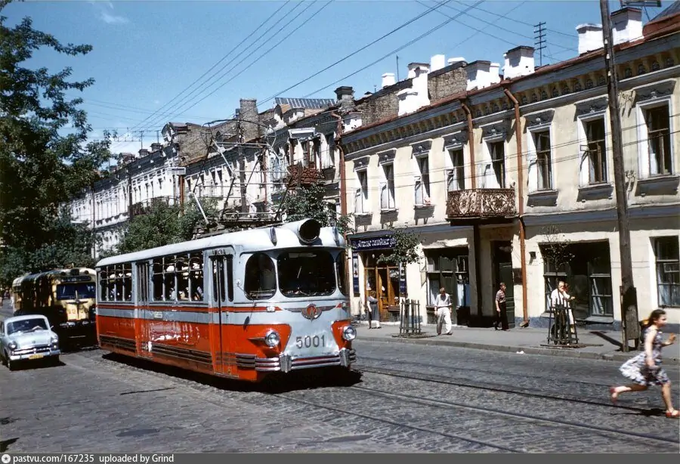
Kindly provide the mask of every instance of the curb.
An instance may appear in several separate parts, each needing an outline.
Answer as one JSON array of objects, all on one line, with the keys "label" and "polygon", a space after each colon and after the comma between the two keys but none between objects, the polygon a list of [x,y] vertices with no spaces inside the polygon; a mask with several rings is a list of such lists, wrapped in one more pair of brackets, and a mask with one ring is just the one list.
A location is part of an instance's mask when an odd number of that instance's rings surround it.
[{"label": "curb", "polygon": [[[388,343],[394,342],[436,346],[449,346],[472,349],[491,351],[516,353],[521,350],[526,354],[567,357],[585,359],[603,360],[625,362],[637,353],[635,350],[628,353],[618,353],[614,352],[604,353],[581,352],[576,349],[554,349],[500,345],[494,345],[466,342],[449,341],[429,339],[410,339],[395,337],[364,337],[356,338],[361,341],[379,342]],[[679,358],[671,357],[664,357],[665,361],[677,362]]]}]

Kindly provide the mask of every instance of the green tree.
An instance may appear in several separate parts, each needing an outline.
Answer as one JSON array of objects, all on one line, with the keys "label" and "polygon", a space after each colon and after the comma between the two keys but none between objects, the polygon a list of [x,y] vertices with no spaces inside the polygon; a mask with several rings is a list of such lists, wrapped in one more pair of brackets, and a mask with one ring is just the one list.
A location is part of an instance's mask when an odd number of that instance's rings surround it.
[{"label": "green tree", "polygon": [[[81,243],[92,239],[92,233],[85,233],[83,227],[67,224],[68,216],[60,213],[60,207],[92,185],[99,175],[98,168],[109,158],[109,139],[87,143],[90,130],[85,111],[79,108],[82,98],[68,99],[66,91],[80,91],[93,84],[93,80],[70,81],[71,67],[52,74],[45,68],[31,69],[27,64],[36,50],[47,49],[66,56],[77,56],[90,53],[90,45],[62,45],[53,35],[33,30],[31,18],[25,18],[12,28],[6,25],[7,17],[0,14],[0,241],[0,267],[0,277],[6,286],[8,276],[18,268],[27,271],[43,266],[64,266],[81,254]],[[10,0],[0,0],[0,13],[9,5]],[[73,246],[71,252],[64,249]]]},{"label": "green tree", "polygon": [[401,228],[390,227],[394,241],[394,245],[392,249],[392,253],[388,255],[381,253],[377,260],[378,263],[382,263],[394,265],[405,265],[418,262],[419,258],[418,248],[420,244],[420,238],[419,234],[407,231]]},{"label": "green tree", "polygon": [[[184,214],[181,213],[179,205],[169,205],[163,202],[153,203],[143,214],[135,215],[129,223],[121,241],[114,253],[127,253],[166,245],[179,242],[191,240],[194,236],[197,228],[205,224],[203,216],[195,203],[185,204],[184,209]],[[201,205],[207,217],[216,217],[217,211],[214,201],[202,201]]]},{"label": "green tree", "polygon": [[340,233],[344,234],[352,231],[352,215],[337,215],[335,211],[331,206],[328,201],[324,199],[325,193],[325,187],[317,182],[312,184],[300,186],[288,193],[280,204],[281,212],[285,214],[286,222],[292,222],[309,218],[318,220],[324,226],[337,226]]}]

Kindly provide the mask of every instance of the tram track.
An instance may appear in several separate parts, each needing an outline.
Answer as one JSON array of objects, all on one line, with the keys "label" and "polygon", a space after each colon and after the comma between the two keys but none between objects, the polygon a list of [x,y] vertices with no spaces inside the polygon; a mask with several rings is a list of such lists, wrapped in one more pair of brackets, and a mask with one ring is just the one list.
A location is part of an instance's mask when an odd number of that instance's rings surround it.
[{"label": "tram track", "polygon": [[[391,398],[397,400],[408,400],[409,402],[436,407],[446,407],[454,409],[463,409],[475,412],[480,412],[493,415],[545,423],[547,426],[554,427],[557,425],[562,426],[573,427],[599,433],[604,433],[624,436],[628,438],[633,438],[647,441],[652,440],[660,443],[676,445],[680,445],[680,441],[652,435],[648,434],[624,431],[606,427],[597,427],[582,423],[572,421],[556,419],[549,419],[535,415],[511,412],[499,409],[480,406],[476,406],[444,400],[432,400],[402,393],[395,393],[367,387],[354,385],[350,388],[385,398]],[[362,371],[380,375],[393,375],[375,370],[370,370],[362,369]],[[428,381],[400,375],[399,377],[406,378],[411,380]]]},{"label": "tram track", "polygon": [[[402,391],[394,391],[389,388],[380,388],[380,382],[374,382],[371,376],[395,378],[405,382],[425,382],[435,386],[441,385],[487,392],[493,395],[499,392],[516,395],[526,395],[524,391],[503,391],[496,387],[488,388],[484,386],[450,380],[443,376],[393,370],[358,364],[354,370],[364,375],[362,383],[335,388],[301,388],[277,393],[261,392],[249,385],[239,390],[218,380],[214,381],[188,373],[167,372],[152,365],[122,362],[118,358],[96,357],[89,360],[120,369],[132,369],[157,377],[171,377],[174,382],[201,393],[201,398],[218,404],[220,397],[295,411],[290,407],[294,404],[310,409],[309,414],[336,416],[348,417],[361,433],[376,429],[390,429],[389,433],[404,436],[417,436],[420,442],[455,440],[465,450],[471,448],[483,451],[512,453],[543,452],[540,446],[529,442],[525,444],[517,440],[507,442],[487,441],[477,422],[495,422],[500,427],[528,437],[544,428],[550,436],[575,436],[574,443],[583,438],[607,444],[614,443],[619,447],[653,443],[660,452],[678,452],[679,441],[656,435],[593,425],[578,421],[541,417],[537,415],[449,400],[434,400],[404,393],[404,384],[400,387]],[[453,421],[453,427],[445,423],[432,426],[431,415],[440,413],[448,410],[447,417]],[[417,414],[405,415],[399,408],[410,403],[419,409]],[[572,398],[551,398],[545,395],[533,394],[536,399],[550,399],[570,403]],[[376,397],[382,404],[383,415],[373,409]],[[608,404],[591,401],[585,404],[602,407],[612,407]],[[467,421],[473,422],[472,431],[461,425]],[[547,449],[554,449],[554,442],[547,442]],[[643,410],[638,408],[624,408],[628,410]]]}]

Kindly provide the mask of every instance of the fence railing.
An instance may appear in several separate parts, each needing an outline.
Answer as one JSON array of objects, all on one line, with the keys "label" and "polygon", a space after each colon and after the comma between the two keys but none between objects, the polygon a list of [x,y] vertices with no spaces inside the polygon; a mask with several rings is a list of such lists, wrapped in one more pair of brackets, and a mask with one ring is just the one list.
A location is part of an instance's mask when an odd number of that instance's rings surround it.
[{"label": "fence railing", "polygon": [[400,335],[422,335],[421,325],[420,302],[417,300],[408,300],[404,299],[401,303],[400,308]]}]

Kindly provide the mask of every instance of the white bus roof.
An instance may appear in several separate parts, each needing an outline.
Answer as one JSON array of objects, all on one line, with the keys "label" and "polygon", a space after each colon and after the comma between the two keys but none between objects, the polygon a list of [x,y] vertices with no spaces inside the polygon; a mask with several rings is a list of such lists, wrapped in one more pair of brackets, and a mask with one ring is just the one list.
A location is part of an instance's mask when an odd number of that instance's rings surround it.
[{"label": "white bus roof", "polygon": [[[291,227],[301,221],[280,226],[252,229],[212,236],[200,239],[182,242],[130,253],[104,258],[97,263],[96,267],[151,259],[151,258],[208,249],[212,249],[231,246],[240,248],[240,252],[261,251],[282,248],[307,247],[299,238],[297,234]],[[346,246],[342,234],[337,233],[337,244],[335,230],[331,227],[321,227],[319,234],[319,239],[313,245],[339,248]],[[271,229],[275,229],[276,239],[276,246],[271,241]]]}]

